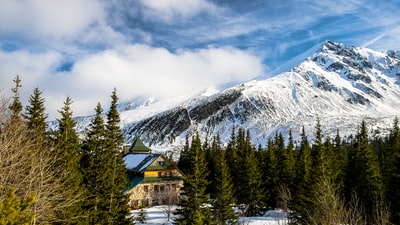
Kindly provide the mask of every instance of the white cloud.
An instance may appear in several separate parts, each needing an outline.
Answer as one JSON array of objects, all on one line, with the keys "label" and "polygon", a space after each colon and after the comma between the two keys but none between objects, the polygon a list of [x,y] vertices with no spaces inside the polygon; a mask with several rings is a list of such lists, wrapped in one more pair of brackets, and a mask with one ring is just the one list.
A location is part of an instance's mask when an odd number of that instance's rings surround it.
[{"label": "white cloud", "polygon": [[68,95],[74,100],[72,107],[75,115],[91,115],[97,102],[101,102],[103,106],[107,106],[112,90],[116,86],[121,101],[127,101],[139,96],[150,96],[160,98],[172,98],[182,96],[190,96],[204,91],[211,86],[217,86],[229,83],[243,82],[261,75],[264,71],[261,59],[248,52],[229,47],[211,48],[194,51],[182,49],[176,53],[172,53],[163,48],[155,48],[145,45],[129,45],[116,49],[108,50],[90,55],[76,62],[70,72],[54,72],[62,59],[58,53],[53,52],[34,54],[23,51],[10,53],[0,51],[0,74],[5,76],[0,76],[1,88],[7,93],[11,93],[12,81],[16,74],[20,75],[22,82],[21,96],[26,100],[31,93],[34,87],[38,87],[43,91],[43,95],[46,100],[46,107],[51,119],[59,117],[57,110],[61,109],[63,102]]},{"label": "white cloud", "polygon": [[[154,48],[144,45],[132,45],[116,50],[111,50],[93,55],[76,63],[70,74],[59,74],[60,79],[67,78],[61,85],[74,86],[75,89],[74,94],[83,98],[97,99],[102,98],[102,102],[108,100],[109,94],[104,93],[111,93],[113,87],[117,87],[121,100],[128,100],[139,95],[142,96],[153,96],[161,98],[169,98],[184,95],[193,95],[205,90],[210,86],[216,86],[231,82],[242,82],[261,75],[263,71],[263,67],[260,59],[255,56],[237,49],[229,48],[213,48],[196,51],[182,50],[174,54],[162,48]],[[95,100],[92,105],[95,106]]]},{"label": "white cloud", "polygon": [[165,0],[161,1],[157,0],[141,0],[141,2],[144,7],[144,13],[148,19],[160,19],[166,22],[172,22],[177,19],[180,20],[184,20],[190,18],[199,14],[203,12],[207,12],[214,13],[217,9],[217,7],[205,0]]},{"label": "white cloud", "polygon": [[53,115],[58,110],[54,107],[62,106],[62,102],[58,105],[51,105],[47,104],[47,99],[48,97],[59,93],[53,93],[49,92],[48,87],[52,85],[52,72],[58,65],[61,58],[60,54],[56,52],[36,53],[32,53],[22,50],[21,51],[7,52],[0,51],[0,92],[8,96],[12,96],[11,90],[14,86],[13,80],[17,74],[22,81],[22,86],[20,89],[21,102],[26,105],[29,97],[32,93],[34,88],[38,87],[39,89],[43,91],[43,95],[46,99],[46,107]]},{"label": "white cloud", "polygon": [[104,20],[104,15],[105,13],[102,6],[99,1],[93,0],[87,0],[83,1],[79,0],[57,1],[49,0],[42,0],[38,1],[34,0],[19,1],[11,0],[4,0],[1,2],[0,13],[0,32],[5,33],[14,33],[28,35],[32,36],[60,38],[72,38],[94,23]]}]

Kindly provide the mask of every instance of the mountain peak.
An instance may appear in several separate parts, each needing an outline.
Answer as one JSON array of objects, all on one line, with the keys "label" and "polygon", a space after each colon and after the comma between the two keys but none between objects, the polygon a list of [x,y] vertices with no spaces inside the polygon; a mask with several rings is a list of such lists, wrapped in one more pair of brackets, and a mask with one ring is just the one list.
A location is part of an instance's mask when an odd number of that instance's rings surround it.
[{"label": "mountain peak", "polygon": [[[250,131],[253,143],[265,145],[269,139],[279,132],[286,136],[291,130],[295,138],[304,126],[308,134],[312,136],[317,116],[326,135],[334,136],[339,128],[341,135],[351,134],[355,132],[359,124],[363,119],[383,134],[396,115],[400,115],[400,87],[399,76],[400,61],[399,52],[391,51],[387,54],[360,47],[348,46],[341,43],[326,40],[319,48],[310,53],[310,57],[291,70],[269,78],[242,84],[208,96],[206,95],[196,97],[178,104],[169,104],[168,108],[160,108],[156,112],[156,107],[152,107],[152,112],[139,117],[137,111],[148,109],[149,107],[130,107],[131,110],[121,112],[123,130],[127,142],[138,136],[155,150],[168,148],[172,149],[183,145],[187,137],[198,132],[201,136],[211,141],[212,136],[219,134],[223,143],[229,141],[232,129],[242,128]],[[137,101],[139,106],[147,105],[147,102]],[[162,101],[157,101],[153,106],[160,105]]]}]

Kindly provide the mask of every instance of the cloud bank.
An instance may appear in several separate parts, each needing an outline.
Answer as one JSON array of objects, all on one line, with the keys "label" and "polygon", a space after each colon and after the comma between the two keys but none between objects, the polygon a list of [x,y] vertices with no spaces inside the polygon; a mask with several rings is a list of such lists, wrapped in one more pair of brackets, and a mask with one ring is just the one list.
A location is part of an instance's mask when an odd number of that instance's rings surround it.
[{"label": "cloud bank", "polygon": [[269,72],[312,47],[328,39],[351,45],[364,46],[377,50],[400,49],[400,17],[396,16],[400,7],[395,0],[373,2],[365,0],[313,1],[304,0],[274,1],[186,0],[71,0],[65,1],[37,0],[3,0],[0,9],[0,89],[2,94],[11,94],[12,80],[18,73],[22,80],[21,95],[24,105],[35,86],[43,91],[50,120],[56,118],[65,98],[69,95],[74,101],[72,106],[75,115],[92,114],[97,101],[107,106],[112,89],[116,86],[121,101],[128,101],[137,97],[172,98],[195,95],[211,87],[222,88],[261,77],[272,76]]}]

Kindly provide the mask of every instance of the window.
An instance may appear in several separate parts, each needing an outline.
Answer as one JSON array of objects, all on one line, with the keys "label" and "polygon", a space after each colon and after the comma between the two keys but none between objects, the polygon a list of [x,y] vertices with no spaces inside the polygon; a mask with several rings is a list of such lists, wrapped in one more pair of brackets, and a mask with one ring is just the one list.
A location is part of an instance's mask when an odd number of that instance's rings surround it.
[{"label": "window", "polygon": [[164,186],[162,184],[160,187],[160,192],[163,192],[164,190]]},{"label": "window", "polygon": [[143,186],[143,189],[145,193],[148,193],[148,186],[146,185],[147,186]]},{"label": "window", "polygon": [[158,185],[154,185],[154,191],[157,192],[159,191],[159,186]]},{"label": "window", "polygon": [[162,177],[162,172],[158,172],[158,177]]}]

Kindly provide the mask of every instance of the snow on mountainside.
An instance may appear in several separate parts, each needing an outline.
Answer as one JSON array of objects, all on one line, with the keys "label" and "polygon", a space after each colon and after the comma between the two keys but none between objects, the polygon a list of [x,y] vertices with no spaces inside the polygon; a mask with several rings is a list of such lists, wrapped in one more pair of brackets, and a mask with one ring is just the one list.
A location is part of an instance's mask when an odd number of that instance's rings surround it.
[{"label": "snow on mountainside", "polygon": [[177,104],[157,102],[145,102],[140,106],[136,106],[131,110],[121,111],[122,126],[127,142],[131,142],[135,137],[140,136],[143,141],[154,149],[169,149],[183,144],[186,136],[193,134],[197,131],[204,138],[219,134],[223,142],[229,141],[231,133],[233,127],[246,129],[250,131],[253,143],[265,145],[267,140],[279,132],[286,135],[290,129],[295,137],[300,134],[300,130],[304,126],[309,137],[313,134],[315,125],[318,117],[325,135],[334,136],[338,128],[341,135],[345,137],[350,134],[354,134],[363,118],[367,121],[371,130],[371,135],[377,135],[378,130],[384,133],[386,128],[390,127],[394,117],[400,115],[400,52],[390,51],[386,53],[377,52],[364,48],[348,46],[330,41],[326,41],[317,51],[297,66],[288,71],[264,80],[253,81],[230,88],[210,96],[200,96]]}]

